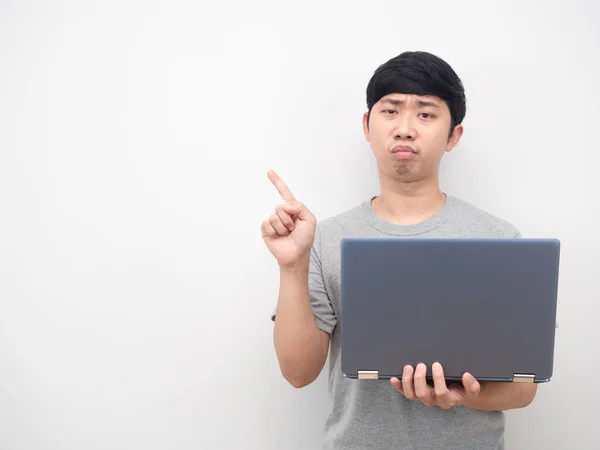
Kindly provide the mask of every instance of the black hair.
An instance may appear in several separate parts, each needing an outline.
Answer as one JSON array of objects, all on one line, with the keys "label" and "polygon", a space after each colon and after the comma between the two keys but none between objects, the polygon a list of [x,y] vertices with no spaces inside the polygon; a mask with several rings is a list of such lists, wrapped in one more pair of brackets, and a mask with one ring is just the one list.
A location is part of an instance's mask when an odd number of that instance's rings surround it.
[{"label": "black hair", "polygon": [[433,54],[421,51],[407,51],[389,60],[377,68],[369,82],[366,91],[366,96],[369,118],[373,105],[386,95],[394,93],[438,96],[446,102],[449,108],[451,116],[451,122],[450,135],[457,124],[461,124],[466,114],[466,99],[463,85],[460,79],[448,63]]}]

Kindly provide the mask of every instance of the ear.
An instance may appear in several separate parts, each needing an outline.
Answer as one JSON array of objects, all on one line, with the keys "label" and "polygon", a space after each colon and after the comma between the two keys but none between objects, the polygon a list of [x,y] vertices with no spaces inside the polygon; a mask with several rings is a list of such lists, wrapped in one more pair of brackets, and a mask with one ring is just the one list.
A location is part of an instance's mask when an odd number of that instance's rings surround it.
[{"label": "ear", "polygon": [[366,140],[369,142],[370,142],[370,138],[369,123],[368,124],[369,118],[368,113],[364,113],[362,120],[363,130],[364,135]]},{"label": "ear", "polygon": [[455,126],[454,130],[449,139],[445,151],[448,152],[452,151],[456,146],[459,142],[463,134],[464,130],[462,124],[460,124]]}]

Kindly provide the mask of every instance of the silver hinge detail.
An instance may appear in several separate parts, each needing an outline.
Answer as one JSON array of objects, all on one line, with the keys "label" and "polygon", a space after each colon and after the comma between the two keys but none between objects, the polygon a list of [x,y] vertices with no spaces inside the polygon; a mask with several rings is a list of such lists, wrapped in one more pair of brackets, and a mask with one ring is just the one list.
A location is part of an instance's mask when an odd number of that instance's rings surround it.
[{"label": "silver hinge detail", "polygon": [[379,372],[377,371],[358,371],[358,379],[378,379],[379,377]]},{"label": "silver hinge detail", "polygon": [[518,383],[533,383],[535,379],[535,374],[514,374],[513,377],[513,382]]}]

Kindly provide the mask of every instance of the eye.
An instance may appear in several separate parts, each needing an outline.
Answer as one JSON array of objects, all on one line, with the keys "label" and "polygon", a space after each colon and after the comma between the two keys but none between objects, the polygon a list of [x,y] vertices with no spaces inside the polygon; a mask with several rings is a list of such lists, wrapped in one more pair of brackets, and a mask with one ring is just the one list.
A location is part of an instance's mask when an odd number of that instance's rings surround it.
[{"label": "eye", "polygon": [[383,113],[388,114],[395,114],[396,112],[396,110],[392,109],[386,109],[382,111]]},{"label": "eye", "polygon": [[420,113],[421,116],[425,119],[433,118],[434,117],[433,114],[429,113]]}]

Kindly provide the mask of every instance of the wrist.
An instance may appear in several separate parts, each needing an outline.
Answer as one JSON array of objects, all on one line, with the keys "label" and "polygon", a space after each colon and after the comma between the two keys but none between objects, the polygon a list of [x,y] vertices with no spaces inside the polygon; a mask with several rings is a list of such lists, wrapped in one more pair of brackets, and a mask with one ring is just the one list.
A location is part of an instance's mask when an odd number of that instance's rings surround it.
[{"label": "wrist", "polygon": [[297,261],[289,264],[283,265],[279,264],[281,274],[287,276],[294,276],[307,274],[309,269],[310,263],[310,253]]}]

